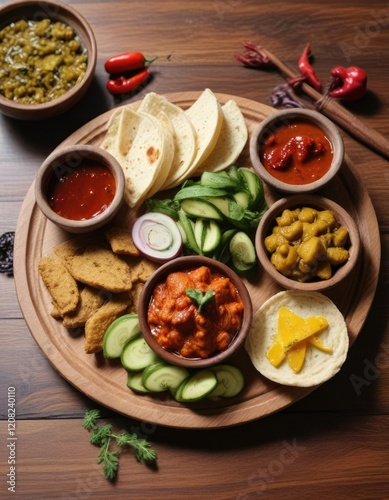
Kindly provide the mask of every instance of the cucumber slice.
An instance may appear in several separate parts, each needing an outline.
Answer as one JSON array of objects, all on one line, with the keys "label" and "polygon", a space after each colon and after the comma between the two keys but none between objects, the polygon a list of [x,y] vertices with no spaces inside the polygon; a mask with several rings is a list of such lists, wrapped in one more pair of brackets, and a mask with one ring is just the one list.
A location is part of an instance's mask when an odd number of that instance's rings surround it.
[{"label": "cucumber slice", "polygon": [[126,343],[128,341],[136,336],[140,335],[141,329],[139,323],[137,314],[126,314],[113,321],[107,329],[104,335],[103,342],[103,353],[106,358],[119,358]]},{"label": "cucumber slice", "polygon": [[239,171],[242,177],[242,181],[250,193],[252,201],[249,208],[253,210],[257,208],[262,205],[264,196],[263,185],[260,179],[255,172],[250,169],[246,167],[240,167]]},{"label": "cucumber slice", "polygon": [[182,398],[182,392],[186,384],[189,380],[192,377],[188,376],[179,386],[176,390],[177,391],[170,391],[177,402],[185,402]]},{"label": "cucumber slice", "polygon": [[201,251],[203,251],[203,248],[206,234],[207,230],[207,225],[206,223],[207,221],[201,218],[197,218],[194,223],[194,233],[196,241],[197,244]]},{"label": "cucumber slice", "polygon": [[[181,208],[187,215],[195,217],[216,220],[224,220],[222,213],[217,209],[213,203],[203,199],[186,199],[181,202]],[[210,200],[216,199],[218,198],[210,198]]]},{"label": "cucumber slice", "polygon": [[212,368],[216,374],[218,384],[214,391],[208,397],[212,398],[217,397],[229,398],[235,396],[241,392],[244,386],[244,378],[242,372],[237,367],[230,365],[226,364],[222,364],[216,366]]},{"label": "cucumber slice", "polygon": [[179,218],[179,222],[186,236],[185,239],[185,243],[186,247],[193,251],[195,253],[201,255],[201,250],[197,243],[196,238],[194,232],[194,226],[192,222],[186,214],[184,210],[180,209],[178,214]]},{"label": "cucumber slice", "polygon": [[254,245],[250,238],[246,233],[242,231],[238,231],[230,240],[229,249],[230,250],[232,263],[236,270],[243,272],[253,268],[257,261],[256,253]]},{"label": "cucumber slice", "polygon": [[207,171],[202,173],[200,181],[201,185],[206,186],[223,189],[239,189],[239,183],[231,176],[225,171],[219,172],[209,172]]},{"label": "cucumber slice", "polygon": [[252,200],[250,192],[247,190],[242,190],[232,194],[235,201],[245,209],[249,208],[252,204]]},{"label": "cucumber slice", "polygon": [[151,349],[143,337],[142,336],[131,340],[125,344],[121,356],[120,356],[122,365],[129,371],[140,371],[144,369],[149,365],[161,360],[156,353]]},{"label": "cucumber slice", "polygon": [[229,248],[229,243],[233,236],[238,230],[233,228],[225,231],[222,235],[221,243],[219,249],[219,250],[214,256],[215,259],[218,260],[223,263],[228,263],[231,257],[231,254]]},{"label": "cucumber slice", "polygon": [[174,200],[182,200],[190,198],[209,197],[225,196],[228,192],[224,189],[221,189],[207,186],[199,185],[193,185],[186,187],[182,188],[175,194]]},{"label": "cucumber slice", "polygon": [[226,218],[233,224],[236,221],[240,221],[244,217],[245,213],[245,209],[233,199],[226,197],[217,197],[213,198],[204,199],[217,208],[223,215]]},{"label": "cucumber slice", "polygon": [[215,251],[219,246],[221,242],[222,237],[222,233],[220,227],[216,221],[210,220],[205,228],[205,234],[202,249],[204,253],[209,253]]},{"label": "cucumber slice", "polygon": [[179,397],[181,402],[191,402],[199,400],[204,398],[214,390],[217,385],[217,378],[215,373],[210,369],[204,369],[197,372],[191,376],[183,382],[184,386],[180,389],[177,390],[180,391]]},{"label": "cucumber slice", "polygon": [[177,366],[167,364],[162,362],[149,366],[143,371],[142,384],[149,392],[160,392],[168,390],[175,392],[184,380],[189,377],[189,372],[184,368]]},{"label": "cucumber slice", "polygon": [[133,373],[128,373],[127,386],[135,392],[140,393],[147,393],[151,392],[147,390],[144,386],[142,382],[143,371],[139,372]]}]

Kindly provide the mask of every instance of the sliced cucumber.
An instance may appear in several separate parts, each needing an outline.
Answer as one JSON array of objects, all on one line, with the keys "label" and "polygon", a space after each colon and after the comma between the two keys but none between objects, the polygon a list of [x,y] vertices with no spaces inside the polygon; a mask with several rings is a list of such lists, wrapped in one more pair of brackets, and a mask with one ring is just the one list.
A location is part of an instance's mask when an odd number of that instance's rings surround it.
[{"label": "sliced cucumber", "polygon": [[127,370],[132,371],[140,371],[147,367],[147,366],[160,360],[156,353],[151,349],[143,337],[142,336],[131,340],[125,344],[121,356],[121,363]]},{"label": "sliced cucumber", "polygon": [[215,251],[219,246],[221,242],[222,236],[222,232],[219,225],[216,221],[210,220],[207,224],[205,230],[205,234],[202,249],[204,253],[210,253]]},{"label": "sliced cucumber", "polygon": [[242,166],[239,170],[240,175],[242,176],[242,180],[244,184],[247,188],[251,195],[251,203],[249,208],[253,210],[261,206],[264,194],[263,189],[263,185],[260,179],[255,172],[250,169]]},{"label": "sliced cucumber", "polygon": [[194,225],[186,214],[184,210],[180,209],[179,213],[178,213],[180,225],[185,233],[185,245],[196,254],[201,254],[201,250],[197,243],[196,238],[194,232]]},{"label": "sliced cucumber", "polygon": [[134,373],[128,373],[127,386],[130,388],[135,392],[140,393],[148,393],[151,392],[147,390],[144,386],[142,382],[143,371],[142,373],[142,371]]},{"label": "sliced cucumber", "polygon": [[172,394],[174,398],[177,402],[187,402],[182,399],[182,392],[187,382],[191,377],[192,376],[188,376],[179,386],[175,391],[171,391]]},{"label": "sliced cucumber", "polygon": [[143,372],[142,381],[143,386],[150,392],[160,392],[168,390],[172,391],[174,393],[185,379],[189,377],[189,373],[185,368],[161,362],[147,367]]},{"label": "sliced cucumber", "polygon": [[240,393],[244,386],[244,378],[242,372],[236,367],[232,365],[225,364],[221,364],[216,366],[212,368],[216,374],[218,384],[214,391],[208,397],[212,398],[217,397],[221,397],[228,398],[233,397]]},{"label": "sliced cucumber", "polygon": [[203,251],[203,248],[206,234],[207,230],[207,220],[201,218],[197,218],[194,223],[194,233],[196,241],[197,244],[201,251]]},{"label": "sliced cucumber", "polygon": [[104,335],[103,342],[103,353],[106,358],[119,358],[122,352],[123,348],[127,341],[139,335],[141,331],[137,314],[127,314],[118,318],[110,324]]},{"label": "sliced cucumber", "polygon": [[229,251],[230,249],[232,263],[236,270],[243,272],[253,268],[257,261],[256,253],[254,245],[250,238],[246,233],[242,231],[238,231],[231,239],[229,245]]},{"label": "sliced cucumber", "polygon": [[239,183],[231,176],[227,172],[223,171],[215,173],[206,171],[202,173],[200,181],[201,185],[206,186],[217,188],[226,189],[239,189]]},{"label": "sliced cucumber", "polygon": [[245,209],[233,199],[226,197],[216,197],[214,198],[207,198],[204,199],[217,208],[224,216],[226,218],[232,223],[239,221],[243,218],[245,213]]},{"label": "sliced cucumber", "polygon": [[214,390],[217,384],[217,378],[215,373],[210,369],[204,369],[197,372],[192,375],[187,379],[182,382],[183,386],[182,388],[178,388],[176,395],[178,394],[179,400],[183,402],[191,402],[199,400],[204,398]]},{"label": "sliced cucumber", "polygon": [[219,252],[214,255],[214,258],[224,263],[226,263],[230,260],[231,256],[231,254],[229,248],[229,243],[233,236],[238,230],[233,228],[225,231],[222,235],[221,243],[219,248]]},{"label": "sliced cucumber", "polygon": [[250,192],[247,190],[243,190],[233,193],[233,197],[235,201],[245,209],[246,209],[252,205],[252,198]]},{"label": "sliced cucumber", "polygon": [[[194,217],[216,220],[222,221],[224,219],[222,213],[218,210],[214,204],[207,201],[203,199],[186,199],[181,202],[181,207],[187,215]],[[212,200],[215,198],[210,198],[208,199]]]},{"label": "sliced cucumber", "polygon": [[173,200],[182,200],[190,198],[213,197],[224,196],[228,193],[225,189],[221,189],[207,186],[199,185],[194,185],[179,189],[175,196]]}]

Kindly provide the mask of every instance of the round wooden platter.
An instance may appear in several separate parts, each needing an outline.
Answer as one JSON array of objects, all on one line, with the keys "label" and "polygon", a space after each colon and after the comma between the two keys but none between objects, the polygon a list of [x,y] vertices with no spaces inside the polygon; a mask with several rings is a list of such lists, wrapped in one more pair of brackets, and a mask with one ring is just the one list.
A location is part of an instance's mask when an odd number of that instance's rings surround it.
[{"label": "round wooden platter", "polygon": [[[44,217],[35,203],[34,186],[30,187],[25,199],[17,226],[14,259],[16,289],[21,309],[33,337],[56,370],[70,383],[93,400],[123,415],[159,425],[181,428],[212,428],[232,426],[266,416],[283,408],[304,397],[315,389],[281,386],[265,379],[253,367],[244,349],[231,361],[241,368],[245,376],[245,389],[236,398],[217,401],[204,400],[190,405],[175,402],[168,393],[152,395],[137,395],[126,386],[127,374],[118,360],[107,360],[101,354],[89,355],[84,352],[83,335],[74,336],[50,315],[52,307],[49,295],[38,273],[38,262],[41,257],[50,255],[57,244],[73,237],[59,229]],[[355,168],[346,157],[339,175],[328,188],[320,193],[339,203],[351,213],[359,228],[362,244],[362,252],[354,274],[345,282],[326,294],[333,300],[345,317],[352,345],[362,328],[375,294],[380,266],[380,237],[375,213],[369,196]],[[73,144],[88,144],[99,145],[107,129],[107,123],[113,111],[109,111],[91,121],[74,133],[58,147]],[[271,107],[244,98],[222,94],[216,94],[221,104],[232,98],[236,101],[245,117],[250,135],[258,123],[274,111]],[[253,302],[254,312],[265,300],[282,289],[265,275],[261,268],[247,283]],[[186,110],[201,93],[185,92],[165,95],[171,101]],[[126,207],[116,223],[130,225],[136,216]],[[238,161],[236,166],[250,166],[247,142],[246,147]],[[269,205],[281,196],[265,188],[266,198]],[[130,104],[135,110],[139,103]]]}]

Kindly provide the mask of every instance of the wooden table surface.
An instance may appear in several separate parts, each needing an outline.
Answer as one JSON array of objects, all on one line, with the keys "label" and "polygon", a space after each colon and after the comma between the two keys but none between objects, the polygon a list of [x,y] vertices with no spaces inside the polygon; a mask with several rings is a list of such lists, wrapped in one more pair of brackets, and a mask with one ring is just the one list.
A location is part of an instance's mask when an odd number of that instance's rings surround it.
[{"label": "wooden table surface", "polygon": [[[211,430],[189,430],[155,426],[149,423],[126,419],[101,407],[103,416],[120,429],[136,431],[148,438],[159,455],[154,469],[138,463],[129,452],[122,456],[117,480],[112,483],[104,479],[97,461],[98,449],[90,444],[88,432],[81,426],[85,409],[99,407],[66,382],[49,363],[31,336],[19,308],[12,276],[0,275],[1,300],[0,305],[1,336],[0,359],[0,430],[1,498],[62,499],[101,498],[163,499],[216,499],[295,498],[376,499],[389,498],[389,257],[389,172],[386,160],[342,131],[347,153],[369,193],[377,215],[382,243],[382,264],[375,298],[360,334],[340,372],[336,376],[299,402],[271,416],[230,428]],[[294,68],[304,46],[309,40],[315,55],[314,65],[322,81],[327,81],[330,69],[336,65],[364,67],[369,76],[369,92],[363,99],[347,106],[355,115],[384,135],[389,136],[389,5],[387,1],[366,2],[354,0],[315,2],[304,1],[263,3],[252,0],[179,1],[175,0],[141,2],[136,0],[70,0],[71,4],[89,20],[99,47],[95,81],[77,107],[60,117],[35,124],[0,116],[0,234],[15,230],[22,202],[42,161],[67,136],[98,115],[116,106],[142,98],[146,92],[166,93],[211,88],[214,92],[237,95],[268,104],[272,88],[284,80],[277,70],[259,71],[246,68],[233,58],[246,40],[261,44]],[[153,64],[153,78],[138,93],[115,99],[106,92],[104,62],[111,55],[135,49],[159,58]],[[11,386],[16,388],[16,460],[15,493],[8,491],[11,451],[8,439],[8,390]],[[302,97],[308,107],[313,103]]]}]

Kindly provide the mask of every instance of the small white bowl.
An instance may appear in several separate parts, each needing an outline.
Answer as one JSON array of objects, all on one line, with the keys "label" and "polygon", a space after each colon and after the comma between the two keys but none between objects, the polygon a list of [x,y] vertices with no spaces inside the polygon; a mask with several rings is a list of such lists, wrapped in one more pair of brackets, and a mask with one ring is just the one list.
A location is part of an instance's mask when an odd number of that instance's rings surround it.
[{"label": "small white bowl", "polygon": [[[37,204],[44,215],[55,224],[64,230],[73,233],[85,233],[98,229],[112,220],[118,213],[123,203],[124,199],[125,180],[123,171],[120,165],[114,157],[104,150],[97,147],[85,145],[76,145],[67,147],[54,151],[43,163],[37,173],[35,181],[35,195]],[[101,213],[92,218],[84,220],[73,220],[62,217],[52,210],[47,197],[50,182],[54,174],[58,176],[58,171],[62,171],[64,165],[67,164],[73,169],[82,164],[85,159],[93,161],[110,169],[114,176],[116,187],[114,198],[108,207]]]},{"label": "small white bowl", "polygon": [[[274,113],[261,122],[259,126],[255,129],[250,141],[250,158],[254,169],[264,182],[278,191],[291,194],[308,193],[312,193],[321,189],[329,183],[337,174],[343,162],[344,156],[344,146],[342,138],[336,126],[328,119],[319,112],[305,109],[286,109]],[[267,138],[282,126],[287,125],[295,119],[302,119],[313,123],[320,127],[331,144],[333,155],[332,161],[329,169],[322,177],[317,180],[307,184],[291,184],[280,180],[271,175],[261,161],[260,152],[262,146]]]}]

